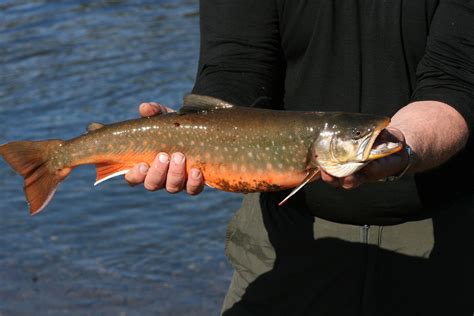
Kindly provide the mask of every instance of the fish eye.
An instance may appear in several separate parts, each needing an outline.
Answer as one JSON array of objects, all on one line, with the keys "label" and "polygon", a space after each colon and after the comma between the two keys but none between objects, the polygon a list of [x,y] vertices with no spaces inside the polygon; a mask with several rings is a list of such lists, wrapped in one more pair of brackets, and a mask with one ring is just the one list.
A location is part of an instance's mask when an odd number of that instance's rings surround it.
[{"label": "fish eye", "polygon": [[351,133],[352,139],[356,140],[360,138],[362,136],[362,132],[359,129],[355,128],[354,128]]}]

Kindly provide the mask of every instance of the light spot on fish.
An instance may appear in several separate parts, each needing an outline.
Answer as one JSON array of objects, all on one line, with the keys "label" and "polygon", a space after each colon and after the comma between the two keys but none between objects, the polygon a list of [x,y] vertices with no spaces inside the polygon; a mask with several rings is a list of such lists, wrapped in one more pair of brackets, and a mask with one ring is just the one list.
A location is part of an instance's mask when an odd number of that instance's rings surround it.
[{"label": "light spot on fish", "polygon": [[248,152],[247,156],[248,154],[248,157],[253,158],[253,153],[252,152]]},{"label": "light spot on fish", "polygon": [[267,170],[272,170],[273,169],[273,165],[271,163],[267,163],[266,166]]},{"label": "light spot on fish", "polygon": [[242,173],[243,172],[246,172],[247,171],[247,167],[244,165],[242,165],[240,169]]}]

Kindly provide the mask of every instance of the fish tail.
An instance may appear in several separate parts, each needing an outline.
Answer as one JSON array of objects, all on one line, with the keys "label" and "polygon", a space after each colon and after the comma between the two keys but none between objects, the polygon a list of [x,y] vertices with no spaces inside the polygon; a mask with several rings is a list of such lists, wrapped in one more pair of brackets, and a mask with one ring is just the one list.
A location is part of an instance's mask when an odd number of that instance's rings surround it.
[{"label": "fish tail", "polygon": [[0,147],[0,154],[11,167],[18,173],[24,177],[24,189],[26,198],[29,204],[30,214],[33,215],[43,210],[53,197],[58,185],[70,172],[72,168],[54,169],[51,164],[51,152],[65,142],[61,140],[48,140],[46,141],[18,141],[5,144]]}]

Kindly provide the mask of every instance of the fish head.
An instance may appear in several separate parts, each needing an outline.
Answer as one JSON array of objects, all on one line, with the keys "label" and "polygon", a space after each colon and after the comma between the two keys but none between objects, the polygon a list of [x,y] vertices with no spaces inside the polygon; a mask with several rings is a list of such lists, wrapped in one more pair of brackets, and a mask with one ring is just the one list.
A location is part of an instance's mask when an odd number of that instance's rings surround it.
[{"label": "fish head", "polygon": [[367,114],[353,113],[335,113],[329,117],[313,145],[313,156],[317,165],[326,172],[336,177],[344,177],[354,173],[361,169],[368,163],[373,160],[388,156],[399,151],[403,148],[403,142],[396,137],[379,137],[388,125],[391,120],[387,117]]}]

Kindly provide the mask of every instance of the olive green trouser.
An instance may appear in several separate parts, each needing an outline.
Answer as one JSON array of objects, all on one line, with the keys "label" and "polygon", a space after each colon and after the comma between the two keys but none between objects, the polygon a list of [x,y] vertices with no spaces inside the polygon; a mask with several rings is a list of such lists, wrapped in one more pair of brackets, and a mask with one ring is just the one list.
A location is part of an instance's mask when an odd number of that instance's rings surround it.
[{"label": "olive green trouser", "polygon": [[242,206],[229,225],[226,243],[226,253],[235,270],[222,310],[223,315],[335,315],[339,316],[362,315],[474,315],[474,204],[471,196],[435,211],[432,218],[390,226],[357,226],[336,223],[302,214],[289,214],[286,219],[274,218],[260,209],[259,194],[247,194]]}]

